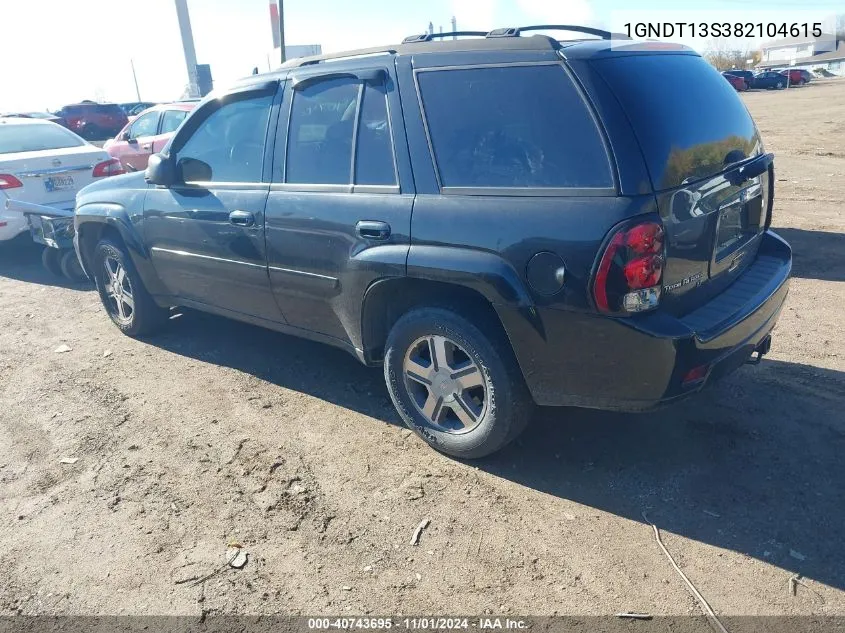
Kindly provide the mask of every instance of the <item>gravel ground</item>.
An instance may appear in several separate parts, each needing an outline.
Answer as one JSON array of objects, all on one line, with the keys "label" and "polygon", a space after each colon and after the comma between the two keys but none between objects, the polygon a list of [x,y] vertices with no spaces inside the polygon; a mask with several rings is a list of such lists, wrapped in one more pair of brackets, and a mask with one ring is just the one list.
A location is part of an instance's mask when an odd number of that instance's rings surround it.
[{"label": "gravel ground", "polygon": [[[840,338],[845,297],[845,80],[827,80],[784,92],[752,92],[743,95],[777,161],[776,226],[795,248],[794,280],[769,356],[759,367],[746,366],[706,393],[658,413],[634,415],[565,409],[542,409],[522,439],[498,455],[470,465],[439,456],[402,427],[390,403],[378,369],[364,369],[344,352],[214,317],[187,312],[163,334],[143,342],[121,336],[107,318],[90,286],[66,286],[40,269],[39,252],[24,241],[0,246],[0,519],[6,539],[0,562],[0,614],[397,614],[610,614],[625,610],[658,614],[699,614],[699,608],[656,544],[641,511],[661,527],[665,544],[717,613],[724,615],[845,615],[845,494],[845,342]],[[243,570],[227,569],[197,583],[225,563],[229,542],[240,542],[249,557]],[[417,547],[408,543],[417,524],[430,518]],[[792,574],[802,574],[806,584],[788,591]]]}]

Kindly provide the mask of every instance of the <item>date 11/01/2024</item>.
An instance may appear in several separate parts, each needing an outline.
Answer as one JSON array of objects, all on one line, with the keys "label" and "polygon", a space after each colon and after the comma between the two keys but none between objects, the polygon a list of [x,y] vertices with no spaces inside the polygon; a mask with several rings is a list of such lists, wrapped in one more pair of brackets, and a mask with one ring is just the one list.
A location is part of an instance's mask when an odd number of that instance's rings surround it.
[{"label": "date 11/01/2024", "polygon": [[713,38],[726,37],[743,38],[766,37],[771,38],[784,37],[812,37],[817,38],[822,36],[822,22],[806,23],[716,22],[628,22],[623,25],[628,37],[647,38],[682,38],[686,37]]}]

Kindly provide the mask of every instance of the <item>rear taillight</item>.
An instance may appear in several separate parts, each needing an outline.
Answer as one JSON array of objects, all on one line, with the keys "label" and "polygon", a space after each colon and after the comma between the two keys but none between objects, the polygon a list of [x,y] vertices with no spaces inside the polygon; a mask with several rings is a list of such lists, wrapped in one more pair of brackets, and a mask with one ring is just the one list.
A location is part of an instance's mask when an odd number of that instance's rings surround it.
[{"label": "rear taillight", "polygon": [[664,263],[664,230],[659,222],[650,221],[618,228],[607,244],[597,267],[593,284],[593,295],[596,307],[601,311],[609,313],[622,312],[635,313],[656,308],[659,304]]},{"label": "rear taillight", "polygon": [[106,161],[101,162],[96,165],[93,170],[92,176],[96,178],[119,175],[126,173],[121,163],[118,159],[113,158]]},{"label": "rear taillight", "polygon": [[23,186],[22,182],[17,178],[10,174],[0,174],[0,190],[18,188]]}]

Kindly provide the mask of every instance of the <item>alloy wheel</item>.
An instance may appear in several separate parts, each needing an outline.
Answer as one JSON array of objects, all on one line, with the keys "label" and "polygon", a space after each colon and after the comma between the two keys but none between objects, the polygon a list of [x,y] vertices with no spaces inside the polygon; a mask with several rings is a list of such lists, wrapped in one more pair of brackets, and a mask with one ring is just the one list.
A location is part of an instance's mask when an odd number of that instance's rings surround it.
[{"label": "alloy wheel", "polygon": [[134,315],[135,306],[132,286],[123,264],[116,257],[106,256],[103,264],[106,275],[104,282],[104,290],[108,303],[107,307],[114,318],[124,325],[129,325]]},{"label": "alloy wheel", "polygon": [[440,431],[455,434],[467,433],[479,425],[489,404],[489,390],[479,364],[458,344],[445,336],[435,335],[417,339],[407,350],[403,363],[403,372],[406,387],[414,405],[432,427]]}]

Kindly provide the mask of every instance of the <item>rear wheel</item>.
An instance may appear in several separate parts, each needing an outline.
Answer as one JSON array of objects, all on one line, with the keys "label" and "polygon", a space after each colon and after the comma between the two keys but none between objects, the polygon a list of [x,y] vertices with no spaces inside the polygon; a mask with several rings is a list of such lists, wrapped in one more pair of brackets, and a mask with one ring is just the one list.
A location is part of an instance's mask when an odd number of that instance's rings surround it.
[{"label": "rear wheel", "polygon": [[65,249],[61,255],[59,261],[62,274],[72,282],[79,283],[87,280],[87,277],[79,261],[75,250],[71,249]]},{"label": "rear wheel", "polygon": [[784,88],[785,86],[784,82],[780,81],[779,80],[776,84],[776,89],[778,89],[779,90]]},{"label": "rear wheel", "polygon": [[57,249],[49,247],[45,247],[42,252],[42,263],[49,272],[56,276],[59,276],[63,275],[60,263],[60,259],[61,251]]},{"label": "rear wheel", "polygon": [[126,334],[135,337],[149,334],[160,328],[167,319],[168,311],[158,306],[146,290],[128,255],[120,245],[108,239],[104,239],[96,245],[93,260],[93,273],[100,298],[109,316],[116,326]]},{"label": "rear wheel", "polygon": [[493,328],[479,328],[461,315],[443,308],[424,308],[410,311],[396,323],[388,337],[384,365],[385,379],[393,402],[406,425],[436,450],[458,458],[480,458],[499,450],[519,435],[530,420],[534,406],[505,336],[497,336]]}]

